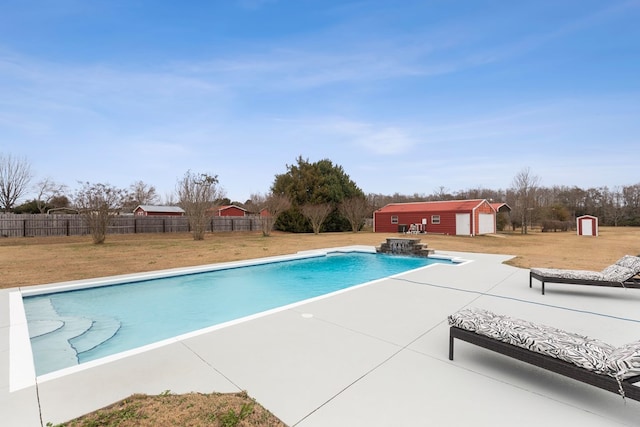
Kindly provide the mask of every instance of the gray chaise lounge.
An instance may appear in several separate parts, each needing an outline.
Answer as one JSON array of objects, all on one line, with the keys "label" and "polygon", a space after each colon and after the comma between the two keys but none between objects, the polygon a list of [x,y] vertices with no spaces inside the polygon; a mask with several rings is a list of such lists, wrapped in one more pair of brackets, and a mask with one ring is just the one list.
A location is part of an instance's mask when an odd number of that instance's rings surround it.
[{"label": "gray chaise lounge", "polygon": [[633,400],[640,401],[640,341],[633,342],[617,348],[601,341],[547,326],[495,314],[487,310],[476,308],[468,308],[447,317],[450,327],[449,352],[449,360],[453,360],[454,337],[462,340],[597,387],[616,393]]},{"label": "gray chaise lounge", "polygon": [[540,281],[542,285],[542,294],[545,295],[545,283],[553,283],[572,284],[613,287],[636,288],[640,288],[640,279],[635,277],[640,273],[640,257],[637,256],[625,255],[615,263],[599,272],[595,271],[585,270],[554,269],[546,268],[531,268],[530,273],[529,287],[532,288],[532,279],[536,279]]}]

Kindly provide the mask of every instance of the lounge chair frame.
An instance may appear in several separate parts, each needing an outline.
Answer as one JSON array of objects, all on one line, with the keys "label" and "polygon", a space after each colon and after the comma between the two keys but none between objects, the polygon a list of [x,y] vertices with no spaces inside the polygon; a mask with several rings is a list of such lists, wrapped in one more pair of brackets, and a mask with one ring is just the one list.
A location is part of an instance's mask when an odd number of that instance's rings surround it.
[{"label": "lounge chair frame", "polygon": [[545,295],[545,284],[548,283],[573,284],[593,286],[614,287],[623,288],[640,289],[640,279],[632,278],[626,281],[622,282],[603,281],[599,280],[590,279],[562,278],[545,276],[532,271],[530,271],[529,278],[529,287],[532,288],[532,279],[536,279],[540,281],[542,285],[542,295]]},{"label": "lounge chair frame", "polygon": [[454,352],[454,338],[462,340],[530,364],[594,386],[621,395],[620,388],[624,389],[624,397],[640,402],[640,386],[632,383],[640,381],[640,375],[619,382],[614,378],[604,374],[599,374],[579,367],[571,363],[519,347],[467,330],[451,326],[449,342],[449,360],[453,360]]}]

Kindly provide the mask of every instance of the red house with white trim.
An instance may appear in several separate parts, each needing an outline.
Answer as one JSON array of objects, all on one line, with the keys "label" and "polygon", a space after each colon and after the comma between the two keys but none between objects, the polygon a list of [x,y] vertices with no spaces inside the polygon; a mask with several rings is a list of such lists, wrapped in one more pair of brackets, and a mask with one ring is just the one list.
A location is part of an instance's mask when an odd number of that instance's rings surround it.
[{"label": "red house with white trim", "polygon": [[474,199],[470,200],[457,200],[426,202],[398,203],[389,204],[374,212],[374,232],[388,232],[435,233],[439,234],[472,236],[484,234],[491,234],[496,232],[496,211],[486,199]]}]

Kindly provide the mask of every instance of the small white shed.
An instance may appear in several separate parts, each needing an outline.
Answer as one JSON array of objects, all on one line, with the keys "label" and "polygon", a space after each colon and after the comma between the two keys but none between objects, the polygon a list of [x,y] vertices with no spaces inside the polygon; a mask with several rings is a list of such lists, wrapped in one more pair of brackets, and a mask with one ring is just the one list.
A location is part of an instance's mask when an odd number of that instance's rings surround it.
[{"label": "small white shed", "polygon": [[598,236],[598,218],[594,216],[588,215],[584,215],[577,218],[577,235],[582,236]]}]

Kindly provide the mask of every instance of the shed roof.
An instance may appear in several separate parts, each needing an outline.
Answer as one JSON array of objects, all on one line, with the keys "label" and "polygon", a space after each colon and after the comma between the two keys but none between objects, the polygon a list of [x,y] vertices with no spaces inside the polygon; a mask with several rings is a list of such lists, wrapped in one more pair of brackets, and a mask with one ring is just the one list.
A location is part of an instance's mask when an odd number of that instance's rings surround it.
[{"label": "shed roof", "polygon": [[491,205],[497,213],[498,212],[500,211],[505,212],[509,212],[512,210],[510,206],[507,203],[501,202],[497,203],[491,203]]},{"label": "shed roof", "polygon": [[454,211],[469,211],[479,207],[482,203],[487,201],[484,199],[472,199],[468,200],[454,200],[440,201],[420,202],[398,203],[392,203],[385,206],[378,210],[378,212],[431,212]]},{"label": "shed roof", "polygon": [[168,206],[148,205],[140,205],[134,209],[134,211],[139,209],[139,208],[147,212],[157,212],[178,213],[186,213],[183,209],[177,206]]},{"label": "shed roof", "polygon": [[236,208],[246,212],[247,210],[239,206],[235,205],[224,205],[218,207],[218,211],[220,211],[232,208]]}]

